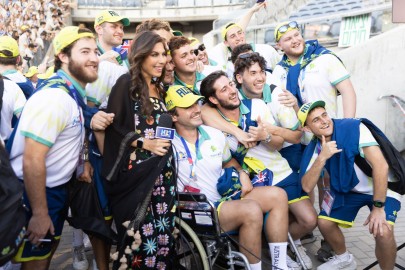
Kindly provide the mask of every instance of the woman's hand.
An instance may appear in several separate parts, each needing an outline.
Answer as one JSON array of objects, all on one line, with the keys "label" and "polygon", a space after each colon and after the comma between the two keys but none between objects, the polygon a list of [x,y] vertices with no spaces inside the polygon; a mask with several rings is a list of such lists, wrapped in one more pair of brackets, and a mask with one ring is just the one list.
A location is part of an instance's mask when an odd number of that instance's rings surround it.
[{"label": "woman's hand", "polygon": [[164,156],[168,151],[171,146],[171,144],[170,140],[160,139],[144,139],[143,145],[143,149],[147,150],[159,156]]}]

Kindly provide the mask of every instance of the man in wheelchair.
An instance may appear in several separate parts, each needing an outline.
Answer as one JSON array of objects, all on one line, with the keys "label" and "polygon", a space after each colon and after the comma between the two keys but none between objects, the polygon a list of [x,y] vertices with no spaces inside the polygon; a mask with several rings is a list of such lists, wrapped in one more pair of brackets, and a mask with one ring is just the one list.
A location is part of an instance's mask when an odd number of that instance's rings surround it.
[{"label": "man in wheelchair", "polygon": [[[239,240],[242,252],[247,258],[252,270],[261,269],[261,235],[263,226],[268,240],[272,261],[273,269],[288,269],[286,259],[288,227],[288,205],[286,193],[280,188],[267,186],[253,187],[249,176],[232,156],[226,139],[222,132],[211,127],[202,125],[201,111],[198,101],[204,97],[195,95],[186,87],[177,85],[169,88],[166,98],[167,109],[171,113],[176,130],[176,134],[173,140],[173,146],[178,168],[178,191],[203,192],[216,207],[221,228],[224,232],[239,230]],[[217,182],[226,167],[233,167],[238,172],[241,185],[241,199],[235,200],[231,198],[222,199],[217,190]],[[264,220],[263,215],[268,213],[269,218]]]}]

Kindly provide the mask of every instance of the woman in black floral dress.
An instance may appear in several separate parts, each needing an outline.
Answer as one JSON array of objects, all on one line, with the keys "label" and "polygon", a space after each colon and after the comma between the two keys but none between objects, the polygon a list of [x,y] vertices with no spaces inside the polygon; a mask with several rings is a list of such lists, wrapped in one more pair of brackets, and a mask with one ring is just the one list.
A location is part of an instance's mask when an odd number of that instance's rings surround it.
[{"label": "woman in black floral dress", "polygon": [[[110,196],[111,206],[119,237],[119,251],[118,262],[114,263],[114,268],[127,269],[171,269],[173,237],[172,233],[174,226],[174,214],[172,210],[174,203],[175,182],[170,158],[154,179],[148,179],[152,171],[156,172],[157,164],[151,160],[160,156],[165,156],[170,148],[170,141],[155,138],[155,131],[161,115],[166,112],[164,101],[165,93],[161,87],[161,81],[164,76],[164,69],[166,62],[166,45],[163,39],[153,32],[143,32],[136,35],[132,44],[129,57],[131,66],[129,74],[122,75],[117,81],[110,94],[107,111],[115,114],[113,124],[106,130],[104,150],[104,175],[108,175],[116,161],[121,143],[126,135],[130,133],[135,134],[126,155],[124,155],[118,172],[113,181],[106,183],[106,189]],[[128,221],[133,220],[141,212],[138,207],[147,199],[149,190],[151,190],[150,201],[147,205],[145,217],[132,231],[127,229]]]}]

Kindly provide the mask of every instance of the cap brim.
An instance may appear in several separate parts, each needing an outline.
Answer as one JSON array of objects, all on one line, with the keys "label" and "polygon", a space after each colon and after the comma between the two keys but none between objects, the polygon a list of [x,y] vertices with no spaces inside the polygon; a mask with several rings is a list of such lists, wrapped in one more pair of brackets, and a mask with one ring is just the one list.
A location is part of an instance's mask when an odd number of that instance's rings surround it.
[{"label": "cap brim", "polygon": [[193,94],[186,98],[185,99],[182,105],[180,106],[178,106],[176,107],[187,108],[191,106],[197,102],[198,100],[203,99],[205,98],[203,96],[195,95]]},{"label": "cap brim", "polygon": [[183,33],[181,31],[177,30],[173,30],[172,33],[174,36],[183,36]]},{"label": "cap brim", "polygon": [[325,107],[325,102],[321,100],[313,102],[308,111],[308,113],[315,108],[320,107]]},{"label": "cap brim", "polygon": [[307,110],[305,114],[300,115],[299,116],[300,112],[299,110],[298,117],[300,121],[302,126],[304,126],[306,121],[309,114],[314,108],[321,107],[325,108],[325,102],[321,100],[320,100],[313,102],[309,108]]}]

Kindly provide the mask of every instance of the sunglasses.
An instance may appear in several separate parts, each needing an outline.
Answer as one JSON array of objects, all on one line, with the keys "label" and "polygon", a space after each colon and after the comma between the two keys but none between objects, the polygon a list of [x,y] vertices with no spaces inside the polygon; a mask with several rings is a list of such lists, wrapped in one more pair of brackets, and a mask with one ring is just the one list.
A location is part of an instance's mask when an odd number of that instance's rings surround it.
[{"label": "sunglasses", "polygon": [[251,52],[249,53],[243,53],[239,55],[238,56],[239,59],[245,59],[249,58],[253,56],[257,56],[260,55],[256,52]]},{"label": "sunglasses", "polygon": [[296,21],[292,21],[287,24],[283,25],[282,26],[278,28],[277,33],[278,38],[277,41],[280,37],[282,33],[283,34],[287,32],[287,30],[291,28],[292,29],[298,29],[299,27],[298,28],[298,23]]},{"label": "sunglasses", "polygon": [[198,46],[198,48],[193,50],[194,53],[197,57],[199,53],[199,51],[204,51],[206,48],[204,44],[202,44]]}]

